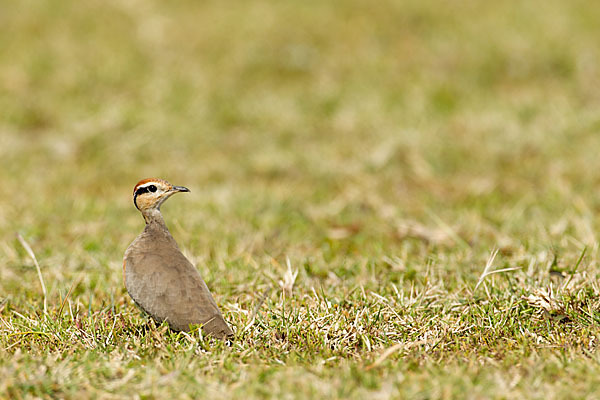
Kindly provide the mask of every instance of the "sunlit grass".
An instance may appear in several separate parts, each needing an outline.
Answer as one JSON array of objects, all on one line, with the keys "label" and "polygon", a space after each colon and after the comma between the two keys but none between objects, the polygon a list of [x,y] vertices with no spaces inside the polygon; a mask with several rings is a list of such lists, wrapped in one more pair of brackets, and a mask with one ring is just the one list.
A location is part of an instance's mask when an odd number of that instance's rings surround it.
[{"label": "sunlit grass", "polygon": [[[584,398],[592,395],[599,382],[597,347],[599,312],[597,217],[600,128],[598,5],[580,2],[435,3],[285,2],[52,2],[27,1],[5,5],[0,13],[0,349],[0,397],[198,398],[264,397],[343,398]],[[167,223],[185,254],[200,270],[237,335],[234,345],[205,341],[198,331],[180,335],[148,321],[132,303],[122,285],[122,254],[144,225],[132,202],[131,191],[136,181],[153,175],[190,188],[192,194],[172,199],[162,207]],[[45,300],[36,266],[16,234],[20,234],[36,256],[47,293]]]}]

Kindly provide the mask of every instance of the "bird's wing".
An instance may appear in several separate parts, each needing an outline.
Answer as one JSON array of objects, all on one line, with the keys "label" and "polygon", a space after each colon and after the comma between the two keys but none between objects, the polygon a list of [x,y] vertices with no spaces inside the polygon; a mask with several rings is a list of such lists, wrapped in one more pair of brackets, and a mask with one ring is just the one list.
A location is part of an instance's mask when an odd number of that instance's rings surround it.
[{"label": "bird's wing", "polygon": [[126,267],[126,283],[127,289],[134,301],[145,311],[159,322],[166,320],[174,330],[189,330],[189,324],[202,324],[204,333],[219,337],[224,337],[234,335],[224,319],[204,281],[194,266],[178,250],[160,247],[125,259]]}]

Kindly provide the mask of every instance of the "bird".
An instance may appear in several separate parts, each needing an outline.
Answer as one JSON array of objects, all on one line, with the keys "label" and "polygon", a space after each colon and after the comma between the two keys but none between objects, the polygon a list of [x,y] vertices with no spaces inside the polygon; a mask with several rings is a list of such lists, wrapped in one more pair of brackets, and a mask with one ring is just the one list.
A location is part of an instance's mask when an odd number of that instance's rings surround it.
[{"label": "bird", "polygon": [[223,317],[205,282],[196,268],[182,253],[166,225],[160,211],[161,205],[175,193],[190,192],[187,187],[172,185],[165,180],[156,178],[142,179],[135,186],[133,192],[133,202],[144,218],[146,224],[142,233],[129,245],[124,254],[123,267],[125,287],[136,305],[149,315],[159,324],[166,321],[172,330],[189,332],[191,324],[200,324],[204,335],[230,341],[235,335]]}]

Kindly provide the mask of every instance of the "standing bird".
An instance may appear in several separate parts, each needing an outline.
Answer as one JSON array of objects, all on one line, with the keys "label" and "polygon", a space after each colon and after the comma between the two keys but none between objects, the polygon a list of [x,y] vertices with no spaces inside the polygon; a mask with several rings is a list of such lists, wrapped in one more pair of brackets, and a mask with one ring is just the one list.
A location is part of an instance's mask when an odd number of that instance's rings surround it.
[{"label": "standing bird", "polygon": [[176,242],[168,230],[160,211],[161,204],[176,192],[189,192],[188,187],[174,186],[164,180],[152,178],[142,180],[134,187],[133,198],[135,206],[142,214],[146,223],[145,229],[130,245],[125,252],[123,268],[125,285],[129,294],[136,304],[153,318],[159,324],[166,320],[172,330],[179,331],[189,331],[191,324],[201,324],[204,334],[223,339],[233,338],[233,333],[223,317],[207,286],[197,270],[180,251]]}]

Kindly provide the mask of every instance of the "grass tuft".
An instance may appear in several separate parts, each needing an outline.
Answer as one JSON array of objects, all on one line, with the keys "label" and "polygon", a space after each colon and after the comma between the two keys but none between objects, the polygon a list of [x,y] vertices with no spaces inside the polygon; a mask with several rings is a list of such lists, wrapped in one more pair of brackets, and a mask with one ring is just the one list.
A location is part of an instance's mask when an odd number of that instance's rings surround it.
[{"label": "grass tuft", "polygon": [[[359,2],[193,2],[65,0],[57,2],[4,2],[0,20],[0,398],[558,398],[594,398],[600,381],[598,346],[600,320],[598,183],[600,136],[598,23],[600,4],[579,1],[485,2],[380,1],[375,8]],[[139,179],[155,175],[191,189],[191,195],[170,199],[161,210],[182,251],[199,269],[237,335],[231,345],[203,337],[200,330],[178,334],[147,319],[132,303],[122,283],[122,254],[144,225],[131,200],[131,188]]]}]

